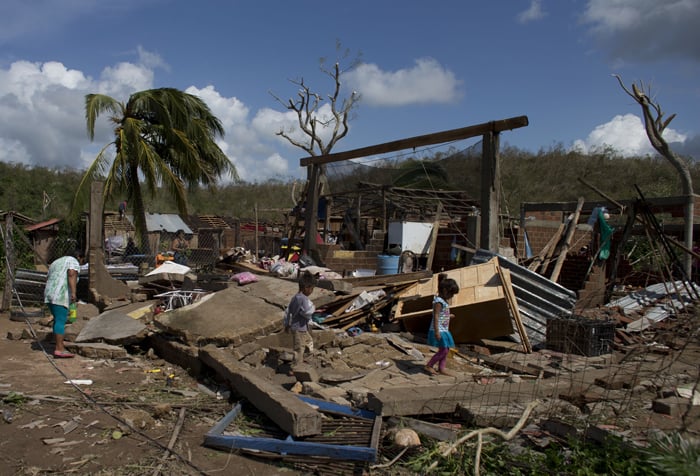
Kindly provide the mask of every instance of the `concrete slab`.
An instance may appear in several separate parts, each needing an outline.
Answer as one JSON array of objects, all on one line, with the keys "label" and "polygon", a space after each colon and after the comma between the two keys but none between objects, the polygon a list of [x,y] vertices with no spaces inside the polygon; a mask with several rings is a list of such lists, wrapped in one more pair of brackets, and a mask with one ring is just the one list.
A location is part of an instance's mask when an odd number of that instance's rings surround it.
[{"label": "concrete slab", "polygon": [[125,345],[137,343],[141,341],[145,338],[147,331],[146,326],[140,321],[129,316],[128,313],[144,305],[140,304],[137,306],[128,306],[118,309],[107,311],[87,321],[75,340],[76,343],[87,342],[105,342],[109,344],[120,345]]},{"label": "concrete slab", "polygon": [[485,406],[497,406],[529,401],[542,395],[544,390],[541,386],[528,382],[517,383],[499,382],[488,385],[482,385],[472,382],[466,383],[448,384],[419,385],[398,387],[388,387],[376,392],[368,393],[368,409],[384,416],[424,415],[454,413],[460,405],[467,405],[471,402],[479,402]]},{"label": "concrete slab", "polygon": [[186,345],[179,342],[168,339],[164,336],[157,334],[153,334],[147,338],[147,344],[155,351],[158,356],[171,363],[179,366],[184,369],[192,376],[197,377],[201,375],[203,365],[199,358],[198,348]]},{"label": "concrete slab", "polygon": [[264,413],[283,430],[295,437],[309,436],[320,434],[322,430],[322,414],[307,404],[303,402],[294,394],[248,370],[227,350],[209,345],[200,350],[199,354],[204,364],[209,366],[220,376],[230,383],[233,391],[243,396],[259,410]]},{"label": "concrete slab", "polygon": [[[281,330],[284,309],[298,289],[298,283],[260,275],[258,282],[249,284],[243,287],[232,286],[211,295],[205,300],[155,316],[154,322],[161,330],[178,337],[186,344],[199,346],[211,343],[221,346],[240,345]],[[317,306],[328,297],[329,291],[316,289],[311,296]]]},{"label": "concrete slab", "polygon": [[128,357],[125,347],[101,343],[70,343],[66,342],[65,346],[67,350],[85,357],[107,359],[124,359]]},{"label": "concrete slab", "polygon": [[667,398],[654,400],[652,404],[652,410],[657,413],[668,415],[675,417],[682,415],[693,405],[689,398],[675,397],[669,397]]}]

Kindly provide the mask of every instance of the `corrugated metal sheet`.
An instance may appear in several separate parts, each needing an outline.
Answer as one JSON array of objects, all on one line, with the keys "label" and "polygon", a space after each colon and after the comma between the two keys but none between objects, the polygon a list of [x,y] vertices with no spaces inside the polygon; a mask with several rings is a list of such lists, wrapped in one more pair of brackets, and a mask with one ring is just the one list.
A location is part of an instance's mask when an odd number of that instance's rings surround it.
[{"label": "corrugated metal sheet", "polygon": [[[546,342],[546,328],[548,319],[571,316],[576,303],[576,293],[534,272],[511,261],[504,257],[480,248],[472,259],[471,264],[478,264],[486,262],[496,256],[501,267],[510,271],[512,284],[523,324],[533,347]],[[518,340],[517,334],[513,336]]]},{"label": "corrugated metal sheet", "polygon": [[700,293],[700,287],[687,281],[674,281],[654,284],[609,303],[608,307],[619,307],[626,316],[637,313],[643,313],[642,317],[631,323],[627,324],[626,330],[632,332],[639,332],[660,321],[685,309],[685,306],[693,304],[696,296]]},{"label": "corrugated metal sheet", "polygon": [[179,215],[175,214],[166,214],[146,213],[146,223],[148,232],[166,232],[175,233],[179,230],[183,230],[185,234],[192,234],[192,231]]}]

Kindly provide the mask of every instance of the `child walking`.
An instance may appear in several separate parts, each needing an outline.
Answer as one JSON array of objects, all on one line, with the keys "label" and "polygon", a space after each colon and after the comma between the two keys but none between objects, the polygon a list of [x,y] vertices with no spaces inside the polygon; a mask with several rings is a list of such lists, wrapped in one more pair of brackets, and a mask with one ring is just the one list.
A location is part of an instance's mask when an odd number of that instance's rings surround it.
[{"label": "child walking", "polygon": [[[449,309],[449,302],[453,296],[459,292],[459,286],[455,280],[447,277],[445,273],[438,274],[438,292],[433,301],[433,314],[428,335],[428,344],[438,348],[438,350],[425,367],[425,370],[432,375],[439,373],[445,375],[451,375],[446,369],[446,365],[449,349],[455,347],[455,343],[452,335],[449,330],[449,324],[451,316]],[[434,369],[437,363],[438,369]]]},{"label": "child walking", "polygon": [[284,315],[284,323],[285,331],[292,333],[293,338],[294,360],[293,364],[296,365],[302,363],[305,350],[308,348],[310,352],[313,352],[313,341],[310,332],[309,323],[315,310],[315,306],[309,297],[313,292],[315,285],[313,276],[310,273],[306,272],[299,277],[299,291],[291,300]]}]

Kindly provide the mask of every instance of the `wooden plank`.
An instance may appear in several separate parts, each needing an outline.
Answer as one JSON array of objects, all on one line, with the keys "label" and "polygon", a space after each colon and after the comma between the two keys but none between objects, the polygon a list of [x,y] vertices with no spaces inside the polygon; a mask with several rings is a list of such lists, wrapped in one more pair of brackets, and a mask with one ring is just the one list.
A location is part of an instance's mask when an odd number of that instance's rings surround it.
[{"label": "wooden plank", "polygon": [[220,435],[206,434],[204,444],[206,446],[225,450],[240,449],[270,452],[287,455],[299,455],[325,457],[341,460],[353,460],[373,462],[376,460],[376,452],[375,448],[305,442],[290,440],[280,440],[272,438],[263,438],[257,437]]},{"label": "wooden plank", "polygon": [[521,339],[524,353],[532,353],[532,348],[527,333],[523,324],[516,298],[512,287],[512,283],[510,277],[510,271],[499,266],[498,269],[501,280],[503,284],[505,294],[513,319],[516,324],[516,328]]},{"label": "wooden plank", "polygon": [[440,221],[440,217],[442,210],[442,204],[443,203],[439,202],[437,208],[433,225],[427,260],[426,267],[427,270],[432,270],[432,266],[436,250],[436,246],[439,232]]},{"label": "wooden plank", "polygon": [[374,422],[370,442],[370,447],[376,451],[380,450],[379,449],[379,445],[381,437],[382,429],[382,416],[376,416]]},{"label": "wooden plank", "polygon": [[360,277],[344,278],[343,280],[350,283],[355,286],[363,286],[382,285],[399,284],[407,282],[411,282],[430,278],[433,273],[428,270],[409,273],[386,275],[380,275],[364,277]]},{"label": "wooden plank", "polygon": [[562,223],[555,234],[552,238],[553,243],[545,255],[544,259],[541,264],[539,273],[543,275],[546,273],[548,267],[555,250],[557,244],[560,240],[563,233],[565,229],[564,224]]},{"label": "wooden plank", "polygon": [[401,319],[414,317],[424,315],[429,315],[432,313],[432,309],[424,309],[422,310],[416,311],[403,314],[397,315],[397,319]]},{"label": "wooden plank", "polygon": [[204,446],[226,450],[239,449],[274,452],[284,455],[302,455],[331,458],[341,460],[353,460],[375,462],[377,456],[382,419],[374,413],[363,409],[355,409],[342,405],[305,396],[297,396],[300,401],[314,406],[324,413],[374,420],[369,447],[310,442],[300,442],[290,438],[283,440],[273,438],[245,436],[231,436],[223,434],[240,413],[241,407],[240,402],[226,415],[205,435]]},{"label": "wooden plank", "polygon": [[391,152],[458,140],[479,136],[489,132],[499,132],[527,126],[529,122],[527,116],[519,116],[511,118],[479,124],[457,129],[408,138],[376,145],[343,152],[304,158],[300,160],[300,165],[304,167],[313,164],[324,164]]},{"label": "wooden plank", "polygon": [[584,202],[584,198],[580,196],[576,209],[568,227],[563,246],[556,261],[554,269],[550,277],[550,281],[557,282],[559,275],[567,254],[569,247],[574,236],[579,219]]},{"label": "wooden plank", "polygon": [[484,355],[480,355],[481,363],[494,370],[497,370],[505,372],[511,372],[517,374],[522,374],[526,375],[539,376],[540,372],[539,370],[526,365],[524,365],[514,362],[508,362],[496,357]]},{"label": "wooden plank", "polygon": [[316,407],[322,412],[367,419],[374,420],[376,416],[376,413],[366,410],[357,408],[353,408],[333,402],[328,401],[315,398],[304,395],[296,395],[299,399]]},{"label": "wooden plank", "polygon": [[540,264],[544,261],[547,256],[551,257],[551,251],[556,244],[559,239],[564,228],[564,224],[560,224],[557,231],[550,239],[547,243],[533,260],[528,267],[528,270],[535,271]]}]

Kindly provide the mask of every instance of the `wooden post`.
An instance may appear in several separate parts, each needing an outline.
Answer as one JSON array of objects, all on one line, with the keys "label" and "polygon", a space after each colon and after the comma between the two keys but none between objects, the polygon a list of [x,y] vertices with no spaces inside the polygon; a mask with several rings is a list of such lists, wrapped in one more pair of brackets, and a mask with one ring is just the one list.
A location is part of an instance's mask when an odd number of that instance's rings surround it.
[{"label": "wooden post", "polygon": [[5,220],[5,226],[4,241],[6,274],[3,295],[2,306],[2,310],[6,311],[10,309],[12,301],[12,296],[14,285],[14,277],[16,268],[15,263],[15,256],[13,238],[13,212],[7,212]]},{"label": "wooden post", "polygon": [[[361,229],[362,231],[361,210],[362,195],[358,193],[357,208],[357,216],[356,225],[355,227],[357,231],[358,237],[360,242],[362,242],[362,236]],[[363,242],[363,246],[362,249],[366,249],[366,243]]]},{"label": "wooden post", "polygon": [[500,207],[498,189],[500,181],[499,148],[499,134],[491,131],[486,133],[482,137],[481,186],[482,186],[481,197],[481,233],[479,247],[494,253],[498,253],[499,245],[499,211]]},{"label": "wooden post", "polygon": [[103,228],[103,199],[104,183],[99,181],[92,181],[90,189],[90,195],[89,216],[87,225],[88,229],[88,251],[87,256],[89,267],[88,275],[89,301],[103,309],[114,299],[126,299],[130,293],[129,287],[124,283],[112,277],[109,273],[105,264]]},{"label": "wooden post", "polygon": [[383,218],[383,231],[385,237],[388,231],[388,223],[386,199],[386,190],[383,186],[382,191],[382,196]]},{"label": "wooden post", "polygon": [[438,202],[438,206],[437,208],[431,235],[431,239],[426,266],[426,271],[432,271],[432,264],[433,264],[439,230],[440,221],[440,217],[442,209],[442,202]]},{"label": "wooden post", "polygon": [[333,233],[336,239],[337,244],[337,236],[335,230],[332,230],[332,218],[333,207],[334,203],[330,195],[329,197],[328,195],[326,203],[326,219],[327,227],[326,225],[327,233],[329,234]]},{"label": "wooden post", "polygon": [[255,226],[255,262],[258,262],[259,246],[258,215],[258,208],[257,201],[254,206]]},{"label": "wooden post", "polygon": [[317,231],[318,215],[318,204],[320,176],[320,165],[312,163],[310,172],[306,200],[305,229],[304,249],[310,256],[316,248],[316,244],[315,239]]},{"label": "wooden post", "polygon": [[534,271],[542,264],[541,274],[545,273],[551,257],[555,248],[563,233],[564,225],[560,224],[556,232],[538,254],[527,268]]},{"label": "wooden post", "polygon": [[[610,270],[609,280],[606,287],[606,292],[604,302],[608,303],[614,290],[615,282],[617,278],[617,273],[623,252],[623,247],[631,235],[635,221],[637,218],[637,209],[636,204],[627,210],[627,218],[623,232],[621,241],[618,243]],[[593,258],[593,261],[589,270],[591,269],[597,258],[598,250],[596,250],[596,254]]]}]

